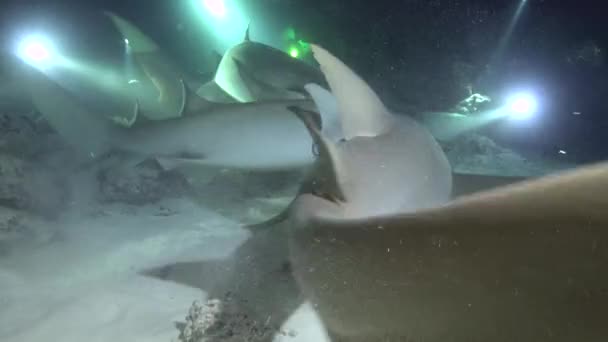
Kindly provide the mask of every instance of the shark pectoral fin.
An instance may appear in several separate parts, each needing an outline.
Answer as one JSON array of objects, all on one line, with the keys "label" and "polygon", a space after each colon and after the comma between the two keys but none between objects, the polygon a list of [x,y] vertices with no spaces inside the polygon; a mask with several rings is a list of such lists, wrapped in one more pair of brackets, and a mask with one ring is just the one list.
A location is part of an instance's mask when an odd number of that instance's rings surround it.
[{"label": "shark pectoral fin", "polygon": [[[227,71],[222,73],[219,68],[214,79],[219,86],[231,96],[235,98],[240,102],[253,102],[259,99],[257,95],[260,91],[256,81],[241,61],[234,57],[226,57],[231,59],[236,69],[236,75]],[[238,75],[238,81],[232,78]]]},{"label": "shark pectoral fin", "polygon": [[605,162],[530,180],[525,180],[460,197],[441,207],[419,211],[415,213],[389,216],[340,223],[336,220],[332,225],[337,226],[368,227],[372,225],[381,225],[396,234],[409,231],[432,234],[469,234],[490,235],[532,233],[532,235],[545,234],[555,236],[557,231],[591,232],[599,228],[608,242],[608,231],[602,228],[608,224],[608,195],[608,163]]},{"label": "shark pectoral fin", "polygon": [[233,60],[238,70],[239,75],[242,80],[243,84],[247,89],[252,97],[256,100],[259,100],[261,94],[270,89],[270,87],[263,83],[257,80],[254,76],[253,71],[248,69],[239,59],[233,57]]},{"label": "shark pectoral fin", "polygon": [[338,105],[335,97],[327,90],[316,84],[307,84],[305,89],[313,99],[320,113],[322,124],[322,134],[334,142],[338,142],[344,138],[344,134],[342,129]]},{"label": "shark pectoral fin", "polygon": [[203,85],[195,91],[190,88],[186,87],[183,88],[185,93],[184,98],[185,101],[180,116],[184,116],[197,115],[210,112],[227,103],[235,103],[236,101],[227,94],[212,80]]},{"label": "shark pectoral fin", "polygon": [[523,181],[527,179],[526,177],[506,176],[501,176],[485,175],[461,173],[454,172],[452,175],[452,192],[451,197],[454,198],[475,193],[481,191],[491,190],[503,186]]},{"label": "shark pectoral fin", "polygon": [[[461,197],[437,208],[427,209],[412,213],[388,215],[359,219],[346,219],[322,215],[324,205],[318,205],[308,209],[308,225],[330,232],[334,237],[367,236],[365,240],[394,241],[407,235],[427,235],[474,236],[492,238],[514,234],[534,235],[541,234],[556,235],[556,229],[560,231],[568,229],[581,232],[590,229],[600,228],[608,241],[608,232],[603,229],[608,223],[608,195],[608,163],[602,163],[532,180],[526,180]],[[310,200],[300,195],[301,199],[295,211],[303,211],[303,207],[310,206]],[[375,227],[382,229],[370,229]]]},{"label": "shark pectoral fin", "polygon": [[390,128],[391,122],[391,115],[375,92],[371,89],[369,85],[340,60],[324,49],[319,46],[313,44],[311,47],[315,58],[319,63],[332,92],[336,98],[342,122],[342,129],[347,140],[357,136],[376,136],[385,132]]},{"label": "shark pectoral fin", "polygon": [[[476,253],[475,260],[485,260],[483,255],[497,259],[489,264],[504,263],[507,258],[516,260],[523,251],[537,257],[547,258],[547,266],[551,260],[545,255],[549,253],[555,258],[561,255],[565,258],[585,255],[590,258],[593,254],[590,246],[595,243],[602,245],[608,243],[608,232],[605,228],[608,224],[608,195],[608,162],[533,180],[528,180],[462,197],[440,207],[404,214],[387,215],[358,219],[344,219],[323,214],[324,205],[311,206],[310,201],[303,197],[294,214],[304,216],[293,238],[311,242],[320,231],[325,236],[330,236],[338,241],[349,241],[355,246],[363,246],[378,259],[387,256],[387,247],[392,244],[397,248],[391,249],[392,257],[398,258],[401,251],[406,258],[417,245],[441,237],[446,241],[456,241],[454,255],[465,256],[465,248]],[[394,244],[402,240],[403,245]]]}]

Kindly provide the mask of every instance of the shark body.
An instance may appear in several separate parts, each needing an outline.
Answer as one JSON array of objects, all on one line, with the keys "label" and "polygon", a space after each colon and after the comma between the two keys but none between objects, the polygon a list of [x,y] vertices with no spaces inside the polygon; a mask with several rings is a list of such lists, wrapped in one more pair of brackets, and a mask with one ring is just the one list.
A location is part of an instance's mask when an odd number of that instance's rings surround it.
[{"label": "shark body", "polygon": [[[38,71],[31,70],[28,80],[28,88],[36,105],[57,131],[83,153],[95,157],[114,149],[132,152],[141,159],[155,158],[170,168],[187,164],[197,164],[203,166],[255,170],[287,170],[300,169],[312,163],[314,159],[312,140],[297,118],[286,109],[290,106],[313,109],[315,104],[308,100],[292,100],[243,104],[216,104],[197,113],[164,120],[143,122],[130,128],[120,127],[102,116],[91,112],[59,85]],[[139,109],[136,102],[130,121],[135,121]],[[330,118],[316,117],[315,121],[320,125],[322,121],[331,122]]]},{"label": "shark body", "polygon": [[124,38],[129,42],[128,52],[137,60],[141,75],[141,83],[133,90],[140,100],[144,115],[149,118],[154,119],[175,117],[181,114],[180,110],[185,97],[179,84],[181,79],[197,95],[209,101],[222,103],[296,99],[304,99],[308,97],[303,86],[309,83],[324,84],[324,76],[318,68],[290,56],[284,52],[267,45],[250,40],[248,28],[244,40],[229,49],[221,58],[212,80],[204,83],[189,77],[164,55],[157,44],[129,21],[113,13],[107,12],[106,14]]},{"label": "shark body", "polygon": [[[332,201],[325,201],[316,213],[337,210],[341,219],[358,220],[398,212],[415,212],[445,204],[452,197],[522,180],[500,177],[488,177],[473,175],[453,175],[443,153],[431,135],[411,118],[392,115],[383,109],[373,118],[368,118],[363,111],[356,122],[343,122],[331,129],[324,125],[323,134],[312,134],[313,140],[319,147],[321,155],[317,160],[310,175],[301,187],[300,196],[285,213],[265,224],[266,228],[254,229],[251,237],[226,260],[179,263],[144,272],[144,274],[202,289],[211,297],[221,298],[228,291],[241,298],[238,309],[257,320],[263,320],[270,316],[272,325],[281,326],[306,299],[325,307],[314,294],[316,284],[300,274],[309,266],[316,267],[309,262],[320,262],[301,251],[313,248],[302,244],[310,241],[309,236],[300,235],[297,230],[303,227],[300,219],[307,220],[308,213],[302,209],[302,199],[311,194],[319,198],[343,201],[345,205],[336,206]],[[370,110],[369,101],[345,108],[318,87],[308,86],[307,90],[315,100],[322,117],[339,110]],[[309,129],[314,131],[315,124],[301,107],[290,106],[290,110],[296,112]],[[366,98],[370,89],[354,88],[344,94],[350,99]],[[334,331],[330,321],[325,321],[333,337],[339,340],[339,333]],[[327,268],[321,267],[322,271],[341,266],[325,259]],[[342,80],[341,84],[359,84],[358,79]],[[211,283],[209,279],[222,279],[222,281]],[[375,97],[376,105],[381,102]],[[266,340],[271,341],[273,337],[269,336]],[[326,314],[320,309],[322,317]]]},{"label": "shark body", "polygon": [[[604,319],[608,313],[608,277],[604,275],[608,255],[607,206],[608,164],[602,164],[463,196],[453,201],[415,210],[405,210],[354,218],[347,214],[351,208],[365,208],[362,197],[352,202],[348,195],[350,188],[356,185],[364,190],[370,179],[353,177],[350,169],[326,168],[319,175],[323,187],[298,195],[282,225],[288,230],[290,260],[300,289],[317,310],[333,341],[539,341],[602,340],[608,335]],[[344,111],[351,99],[339,95],[354,92],[347,87],[358,87],[360,101],[365,101],[369,121],[383,111],[371,89],[360,80],[358,85],[338,81],[357,78],[351,70],[322,48],[315,46],[313,50],[325,73],[333,93],[339,98],[341,117],[356,126],[363,113]],[[318,163],[336,164],[344,158],[345,150],[328,141],[311,125],[307,125],[314,140],[324,144]],[[356,147],[360,158],[377,158],[364,148]],[[415,184],[415,177],[394,184],[396,189]],[[368,199],[371,206],[376,199],[372,195]],[[356,134],[349,141],[359,139]]]}]

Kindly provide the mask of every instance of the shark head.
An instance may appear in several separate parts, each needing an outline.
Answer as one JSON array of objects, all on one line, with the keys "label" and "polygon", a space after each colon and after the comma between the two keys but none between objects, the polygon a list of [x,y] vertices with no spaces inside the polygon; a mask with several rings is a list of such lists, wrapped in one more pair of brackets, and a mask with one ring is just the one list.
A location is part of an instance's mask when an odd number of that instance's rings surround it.
[{"label": "shark head", "polygon": [[411,118],[391,114],[371,87],[342,62],[321,47],[313,45],[312,49],[330,86],[331,93],[316,85],[307,85],[306,89],[314,100],[322,118],[338,116],[339,127],[325,127],[320,131],[306,121],[305,116],[295,110],[296,114],[303,120],[319,151],[316,163],[299,192],[319,197],[340,207],[340,216],[352,218],[380,215],[400,211],[412,211],[436,206],[448,201],[451,190],[451,171],[448,161],[440,147],[431,135]]},{"label": "shark head", "polygon": [[319,69],[301,60],[292,57],[283,51],[262,43],[251,40],[248,29],[244,40],[227,50],[222,57],[214,77],[215,83],[228,94],[240,102],[250,102],[264,100],[295,99],[302,99],[309,96],[304,89],[304,85],[308,83],[323,83],[323,75]]}]

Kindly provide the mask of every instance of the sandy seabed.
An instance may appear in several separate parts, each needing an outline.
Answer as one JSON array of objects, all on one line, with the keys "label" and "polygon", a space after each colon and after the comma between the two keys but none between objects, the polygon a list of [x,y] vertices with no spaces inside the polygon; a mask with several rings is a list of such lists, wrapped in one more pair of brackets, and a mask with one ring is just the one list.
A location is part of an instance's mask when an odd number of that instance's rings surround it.
[{"label": "sandy seabed", "polygon": [[[0,342],[60,341],[64,342],[123,341],[169,342],[179,340],[175,322],[183,322],[193,301],[206,301],[206,294],[199,289],[144,276],[138,273],[144,269],[182,261],[214,259],[225,257],[247,239],[249,233],[240,227],[238,223],[189,201],[181,199],[140,207],[121,205],[93,205],[86,208],[74,208],[60,220],[53,222],[30,220],[21,238],[16,238],[0,256]],[[326,341],[325,334],[310,306],[305,303],[289,320],[282,329],[290,334],[276,334],[275,341]],[[245,336],[234,336],[234,341],[243,340]]]}]

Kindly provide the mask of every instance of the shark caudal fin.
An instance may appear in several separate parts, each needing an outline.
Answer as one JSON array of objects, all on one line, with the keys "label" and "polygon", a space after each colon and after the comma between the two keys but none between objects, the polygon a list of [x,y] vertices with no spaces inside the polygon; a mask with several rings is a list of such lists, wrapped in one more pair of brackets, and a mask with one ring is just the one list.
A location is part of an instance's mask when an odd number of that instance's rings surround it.
[{"label": "shark caudal fin", "polygon": [[[92,157],[96,157],[105,152],[112,144],[112,140],[120,129],[105,116],[92,112],[81,103],[65,89],[38,69],[30,68],[25,76],[25,83],[28,90],[36,107],[50,124],[67,142],[80,151]],[[133,121],[137,114],[138,106],[135,101],[131,120],[128,121]]]},{"label": "shark caudal fin", "polygon": [[148,118],[154,120],[178,117],[182,115],[186,98],[186,93],[183,89],[184,84],[191,84],[190,80],[185,81],[186,75],[163,54],[158,44],[145,34],[131,22],[111,12],[103,12],[108,17],[124,39],[127,49],[126,53],[130,55],[136,63],[137,68],[133,68],[134,77],[138,81],[136,87],[132,88],[133,95],[137,98],[140,104],[142,114]]}]

